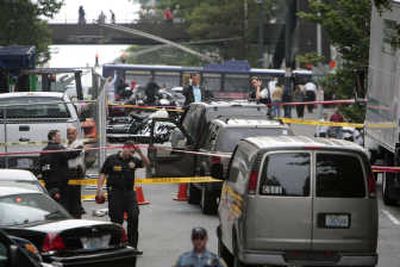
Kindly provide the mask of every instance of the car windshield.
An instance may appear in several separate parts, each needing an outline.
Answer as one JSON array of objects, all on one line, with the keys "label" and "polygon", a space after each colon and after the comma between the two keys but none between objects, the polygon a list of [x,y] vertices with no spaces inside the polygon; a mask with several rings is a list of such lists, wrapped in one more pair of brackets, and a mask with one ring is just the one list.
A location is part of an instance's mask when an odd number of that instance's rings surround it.
[{"label": "car windshield", "polygon": [[238,142],[242,139],[250,137],[261,136],[271,136],[288,135],[289,130],[285,128],[226,128],[217,138],[215,147],[217,151],[226,152],[232,152]]},{"label": "car windshield", "polygon": [[14,226],[19,225],[41,223],[41,222],[61,220],[70,218],[70,215],[57,203],[45,194],[37,193],[28,193],[26,194],[20,194],[5,196],[0,198],[0,226]]}]

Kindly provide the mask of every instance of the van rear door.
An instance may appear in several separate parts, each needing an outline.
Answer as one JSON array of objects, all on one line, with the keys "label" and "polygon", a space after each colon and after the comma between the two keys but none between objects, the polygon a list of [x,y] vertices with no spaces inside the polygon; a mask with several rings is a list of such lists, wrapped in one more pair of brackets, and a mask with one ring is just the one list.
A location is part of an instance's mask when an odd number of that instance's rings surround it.
[{"label": "van rear door", "polygon": [[258,174],[259,184],[257,193],[253,194],[249,192],[248,199],[246,222],[245,230],[246,246],[249,249],[274,251],[272,250],[311,250],[311,245],[312,225],[311,221],[312,217],[312,198],[310,194],[310,178],[312,174],[311,161],[311,153],[303,151],[280,151],[278,152],[272,152],[265,155],[260,168],[261,172]]},{"label": "van rear door", "polygon": [[312,246],[313,250],[324,251],[358,252],[365,251],[375,252],[376,247],[377,225],[377,204],[376,199],[368,197],[367,179],[369,172],[367,163],[362,157],[354,153],[322,152],[316,152],[315,198],[313,204],[313,233]]}]

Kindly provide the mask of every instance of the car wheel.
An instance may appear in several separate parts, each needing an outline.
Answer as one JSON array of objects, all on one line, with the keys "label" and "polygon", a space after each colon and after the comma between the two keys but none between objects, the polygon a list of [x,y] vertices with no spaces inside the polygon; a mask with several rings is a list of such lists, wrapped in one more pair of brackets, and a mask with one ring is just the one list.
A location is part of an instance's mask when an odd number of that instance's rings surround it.
[{"label": "car wheel", "polygon": [[382,195],[383,201],[385,205],[392,206],[396,204],[396,200],[391,197],[390,192],[390,187],[392,186],[392,182],[394,178],[394,174],[390,173],[384,173],[382,180]]},{"label": "car wheel", "polygon": [[208,190],[207,189],[205,185],[202,189],[201,194],[201,209],[203,214],[216,214],[217,212],[217,200],[213,193]]},{"label": "car wheel", "polygon": [[201,191],[195,186],[193,184],[189,184],[189,192],[188,203],[191,204],[196,204],[196,205],[200,203],[201,197]]}]

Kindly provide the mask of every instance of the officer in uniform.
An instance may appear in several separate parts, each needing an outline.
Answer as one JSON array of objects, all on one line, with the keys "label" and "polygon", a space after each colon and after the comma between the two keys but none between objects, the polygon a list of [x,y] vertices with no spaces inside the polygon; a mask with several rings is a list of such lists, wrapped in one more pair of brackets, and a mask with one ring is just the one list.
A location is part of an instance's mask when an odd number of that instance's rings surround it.
[{"label": "officer in uniform", "polygon": [[206,248],[206,245],[208,240],[207,231],[202,227],[194,227],[192,231],[191,237],[193,245],[193,250],[188,252],[183,253],[178,259],[174,267],[222,267],[224,266],[217,255],[208,251]]},{"label": "officer in uniform", "polygon": [[[107,177],[107,188],[108,196],[109,214],[111,221],[115,223],[123,224],[124,216],[124,212],[127,212],[128,234],[128,241],[131,246],[137,249],[138,239],[138,230],[139,208],[137,202],[135,191],[133,190],[135,177],[135,170],[138,168],[148,167],[150,163],[149,159],[142,152],[133,142],[129,141],[124,144],[122,151],[108,157],[102,166],[100,175],[98,181],[96,198],[104,198],[104,193],[101,191],[105,180]],[[134,156],[135,152],[139,155],[140,159]],[[138,254],[143,253],[138,250]]]}]

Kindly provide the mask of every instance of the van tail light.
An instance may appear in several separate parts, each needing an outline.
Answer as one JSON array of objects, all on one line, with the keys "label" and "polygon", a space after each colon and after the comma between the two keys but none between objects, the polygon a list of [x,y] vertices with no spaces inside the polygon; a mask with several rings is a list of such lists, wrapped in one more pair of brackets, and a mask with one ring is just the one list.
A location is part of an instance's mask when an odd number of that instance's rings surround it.
[{"label": "van tail light", "polygon": [[217,156],[212,156],[211,158],[211,162],[213,165],[217,164],[221,164],[221,157]]},{"label": "van tail light", "polygon": [[248,189],[248,194],[254,195],[255,194],[256,194],[257,183],[258,177],[258,172],[256,171],[251,171],[249,178]]},{"label": "van tail light", "polygon": [[122,244],[127,244],[128,242],[128,237],[126,232],[124,228],[122,228],[120,242]]},{"label": "van tail light", "polygon": [[376,196],[376,182],[375,177],[372,170],[368,176],[368,194],[370,198],[375,198]]},{"label": "van tail light", "polygon": [[58,251],[66,249],[65,244],[63,239],[59,234],[55,233],[48,233],[45,238],[43,243],[42,250],[43,252]]}]

